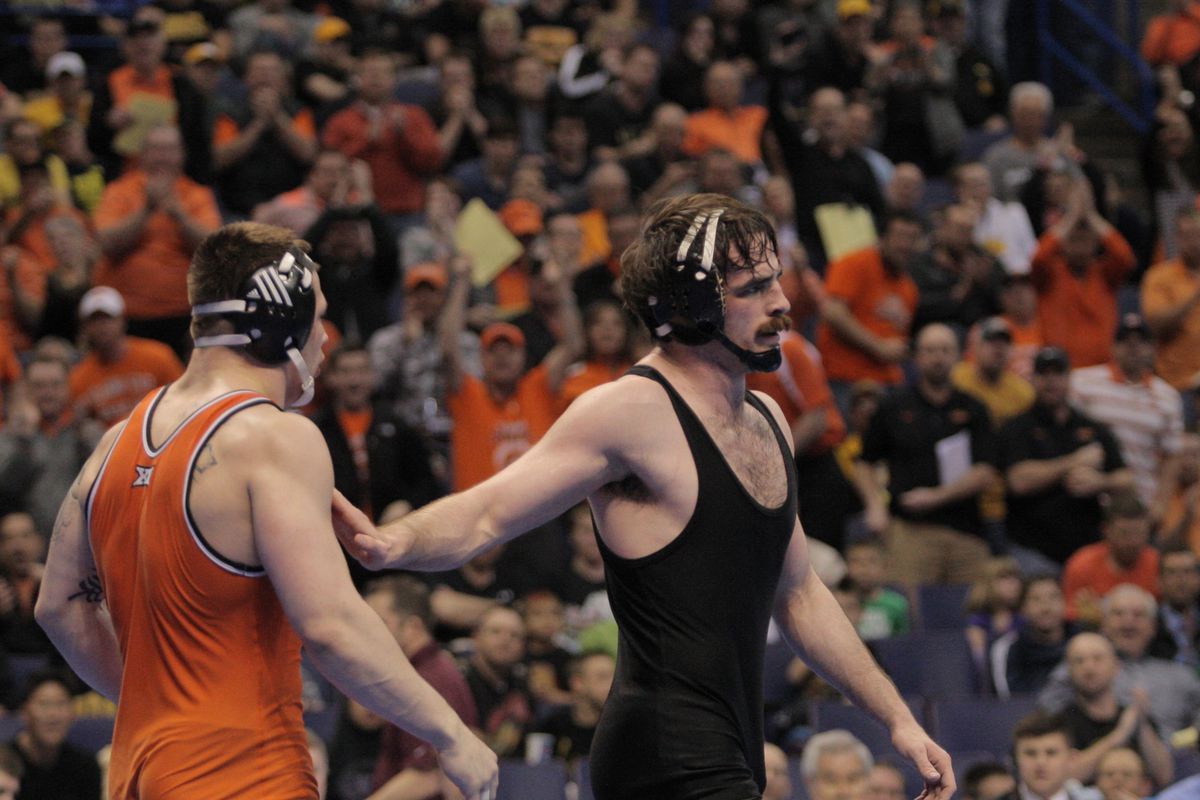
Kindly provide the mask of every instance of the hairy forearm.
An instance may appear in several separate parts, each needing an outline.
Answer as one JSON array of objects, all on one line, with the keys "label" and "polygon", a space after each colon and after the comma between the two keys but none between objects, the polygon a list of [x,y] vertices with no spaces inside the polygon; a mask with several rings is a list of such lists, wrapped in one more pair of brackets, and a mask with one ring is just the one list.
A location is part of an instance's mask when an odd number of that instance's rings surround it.
[{"label": "hairy forearm", "polygon": [[379,618],[369,607],[354,599],[326,609],[318,618],[305,620],[297,626],[307,652],[319,670],[350,698],[396,725],[425,740],[440,750],[452,743],[463,730],[463,723],[448,704],[413,668]]},{"label": "hairy forearm", "polygon": [[495,528],[477,489],[451,495],[429,504],[381,529],[381,534],[389,541],[400,544],[399,555],[388,559],[387,567],[427,571],[439,571],[457,568],[468,561],[477,553],[495,543],[497,539]]},{"label": "hairy forearm", "polygon": [[784,634],[795,652],[817,672],[856,704],[874,715],[891,729],[906,723],[917,724],[893,684],[877,665],[833,596],[816,575],[811,573],[801,585],[779,599],[776,614]]}]

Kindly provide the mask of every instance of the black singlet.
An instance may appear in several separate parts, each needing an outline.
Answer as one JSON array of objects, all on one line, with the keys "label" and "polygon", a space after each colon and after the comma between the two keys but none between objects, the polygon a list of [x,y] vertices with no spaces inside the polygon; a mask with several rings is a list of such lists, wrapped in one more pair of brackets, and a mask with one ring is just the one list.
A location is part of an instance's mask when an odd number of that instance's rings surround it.
[{"label": "black singlet", "polygon": [[599,723],[591,753],[592,784],[597,800],[743,800],[759,797],[765,785],[762,680],[765,640],[783,559],[797,520],[795,467],[786,440],[769,410],[749,391],[745,400],[767,419],[777,439],[789,482],[787,499],[779,509],[766,509],[748,494],[697,417],[659,372],[639,365],[629,372],[656,381],[667,391],[689,446],[698,476],[698,496],[693,515],[678,537],[655,553],[636,559],[622,559],[600,542],[610,600],[619,629],[619,651],[615,681]]}]

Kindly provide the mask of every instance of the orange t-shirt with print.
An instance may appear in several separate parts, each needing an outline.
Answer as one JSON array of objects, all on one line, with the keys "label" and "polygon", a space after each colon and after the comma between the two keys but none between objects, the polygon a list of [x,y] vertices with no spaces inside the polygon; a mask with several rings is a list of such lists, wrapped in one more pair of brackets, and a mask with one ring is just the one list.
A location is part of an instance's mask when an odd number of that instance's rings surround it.
[{"label": "orange t-shirt with print", "polygon": [[115,362],[103,363],[96,352],[89,353],[72,369],[69,380],[71,399],[77,417],[98,420],[108,427],[127,417],[140,400],[155,388],[176,380],[183,373],[183,365],[170,347],[157,341],[127,335],[124,354]]},{"label": "orange t-shirt with print", "polygon": [[460,491],[480,483],[498,472],[530,449],[546,432],[556,419],[558,400],[550,386],[548,372],[543,365],[530,371],[520,379],[513,396],[498,402],[482,381],[469,375],[463,375],[459,388],[446,399],[454,424],[451,443],[455,490]]}]

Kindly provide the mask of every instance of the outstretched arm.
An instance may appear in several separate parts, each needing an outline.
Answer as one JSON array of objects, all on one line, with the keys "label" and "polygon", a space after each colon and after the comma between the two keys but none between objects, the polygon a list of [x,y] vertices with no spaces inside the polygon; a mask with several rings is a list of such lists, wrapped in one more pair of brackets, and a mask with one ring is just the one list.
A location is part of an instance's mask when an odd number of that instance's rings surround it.
[{"label": "outstretched arm", "polygon": [[35,610],[35,618],[74,671],[89,685],[114,702],[118,699],[121,685],[123,661],[88,538],[84,513],[86,497],[99,471],[100,465],[119,432],[119,426],[106,433],[72,485],[61,505],[50,541],[46,565]]},{"label": "outstretched arm", "polygon": [[347,550],[369,569],[398,568],[438,571],[456,568],[480,552],[555,518],[602,486],[625,476],[629,471],[618,454],[624,450],[623,436],[630,436],[630,419],[620,420],[620,405],[612,400],[612,391],[622,391],[611,383],[580,396],[534,447],[506,469],[479,485],[430,504],[379,530],[341,494],[334,494],[334,530]]},{"label": "outstretched arm", "polygon": [[449,705],[413,668],[384,624],[356,592],[327,520],[333,485],[332,466],[320,432],[306,419],[265,409],[253,419],[248,411],[244,421],[255,429],[232,441],[229,463],[237,463],[247,477],[255,546],[284,610],[316,666],[348,696],[397,725],[430,742],[438,751],[441,765],[468,800],[495,795],[497,772],[495,756],[467,727]]}]

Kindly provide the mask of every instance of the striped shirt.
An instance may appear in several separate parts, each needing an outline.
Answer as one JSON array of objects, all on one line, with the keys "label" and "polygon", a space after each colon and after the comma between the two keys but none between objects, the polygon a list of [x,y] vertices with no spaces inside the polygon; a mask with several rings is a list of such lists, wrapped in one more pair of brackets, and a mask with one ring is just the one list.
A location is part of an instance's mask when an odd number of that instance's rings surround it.
[{"label": "striped shirt", "polygon": [[1179,451],[1183,426],[1181,394],[1162,379],[1149,374],[1140,381],[1129,381],[1116,364],[1110,363],[1078,369],[1072,372],[1070,383],[1071,402],[1089,416],[1108,425],[1118,441],[1126,464],[1134,474],[1139,495],[1144,503],[1150,504],[1156,494],[1160,469],[1164,458]]}]

